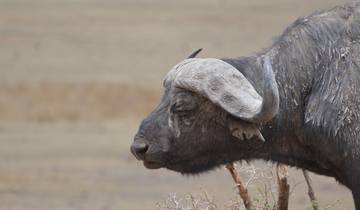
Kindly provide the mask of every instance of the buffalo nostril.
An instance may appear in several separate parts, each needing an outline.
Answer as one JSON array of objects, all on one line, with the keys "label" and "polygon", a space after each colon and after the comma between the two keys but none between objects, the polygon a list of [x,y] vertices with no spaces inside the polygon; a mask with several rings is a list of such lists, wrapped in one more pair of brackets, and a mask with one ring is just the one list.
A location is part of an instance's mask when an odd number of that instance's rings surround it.
[{"label": "buffalo nostril", "polygon": [[137,153],[142,153],[140,154],[146,153],[146,152],[148,149],[148,145],[144,143],[140,143],[135,145],[135,149]]},{"label": "buffalo nostril", "polygon": [[131,147],[131,150],[134,155],[137,159],[143,159],[144,154],[146,153],[148,149],[148,145],[142,142],[134,142]]}]

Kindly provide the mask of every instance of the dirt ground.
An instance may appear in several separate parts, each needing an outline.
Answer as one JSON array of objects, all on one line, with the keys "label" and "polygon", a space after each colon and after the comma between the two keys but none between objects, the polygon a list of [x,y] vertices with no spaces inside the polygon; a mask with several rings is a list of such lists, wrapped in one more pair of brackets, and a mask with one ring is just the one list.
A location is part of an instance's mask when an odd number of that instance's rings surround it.
[{"label": "dirt ground", "polygon": [[[298,17],[345,2],[340,0],[307,0],[303,1],[287,0],[199,0],[195,1],[141,0],[34,0],[30,1],[16,0],[0,0],[0,144],[0,210],[51,210],[109,209],[133,210],[156,209],[156,204],[166,198],[169,193],[176,193],[181,196],[206,190],[221,204],[236,196],[230,176],[225,170],[220,169],[200,176],[186,177],[164,170],[148,171],[129,154],[129,147],[139,122],[156,104],[161,94],[162,77],[174,65],[194,49],[203,47],[202,57],[230,57],[251,54],[265,47],[291,23]],[[354,209],[350,192],[332,179],[312,174],[316,192],[323,207],[337,203],[331,209]],[[290,209],[300,210],[309,207],[304,180],[299,170],[291,169],[290,174],[292,187],[296,185],[290,200]],[[257,186],[251,186],[251,192],[255,196]],[[266,163],[256,162],[261,167]]]}]

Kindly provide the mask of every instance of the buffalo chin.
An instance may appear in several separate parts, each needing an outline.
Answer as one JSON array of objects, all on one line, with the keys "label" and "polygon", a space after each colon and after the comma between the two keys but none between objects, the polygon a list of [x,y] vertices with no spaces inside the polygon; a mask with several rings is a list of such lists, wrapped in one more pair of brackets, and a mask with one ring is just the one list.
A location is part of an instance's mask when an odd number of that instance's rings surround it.
[{"label": "buffalo chin", "polygon": [[150,161],[143,161],[143,165],[148,169],[158,169],[163,167],[163,165],[159,163]]},{"label": "buffalo chin", "polygon": [[166,168],[173,171],[178,172],[184,175],[195,175],[205,173],[216,169],[222,166],[221,165],[209,164],[202,165],[204,164],[199,165],[191,163],[186,163],[188,164],[181,164],[167,165]]}]

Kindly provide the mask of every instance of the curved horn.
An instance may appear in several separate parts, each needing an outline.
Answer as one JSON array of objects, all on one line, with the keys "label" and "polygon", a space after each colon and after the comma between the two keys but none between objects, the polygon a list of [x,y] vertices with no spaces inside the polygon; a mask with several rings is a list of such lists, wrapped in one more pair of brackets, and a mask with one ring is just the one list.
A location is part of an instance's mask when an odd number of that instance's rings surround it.
[{"label": "curved horn", "polygon": [[257,122],[264,122],[268,121],[274,117],[277,113],[279,108],[279,94],[276,81],[275,76],[273,72],[271,62],[269,56],[266,55],[264,59],[263,69],[264,73],[263,75],[264,79],[263,95],[263,99],[260,111],[253,117],[252,121]]},{"label": "curved horn", "polygon": [[[208,59],[192,59],[186,60],[175,66],[168,74],[164,80],[169,84],[171,83],[173,87],[182,88],[195,92],[205,97],[225,110],[232,115],[245,121],[257,123],[268,121],[277,113],[278,107],[278,93],[274,75],[273,74],[269,58],[265,58],[264,66],[265,68],[265,82],[264,99],[260,96],[244,75],[231,65],[219,59]],[[268,111],[267,106],[271,106]]]},{"label": "curved horn", "polygon": [[202,50],[202,48],[201,48],[197,49],[197,50],[192,52],[186,59],[195,58],[199,52],[200,53]]}]

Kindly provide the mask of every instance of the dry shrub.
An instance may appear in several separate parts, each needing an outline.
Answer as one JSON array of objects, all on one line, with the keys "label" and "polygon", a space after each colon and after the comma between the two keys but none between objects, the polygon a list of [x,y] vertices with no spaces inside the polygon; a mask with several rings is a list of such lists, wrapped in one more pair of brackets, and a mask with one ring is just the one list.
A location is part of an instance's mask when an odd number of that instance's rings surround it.
[{"label": "dry shrub", "polygon": [[[252,209],[257,210],[274,210],[281,209],[278,204],[279,188],[279,174],[283,168],[275,167],[270,163],[263,167],[257,167],[251,164],[247,165],[243,165],[236,170],[240,172],[244,187],[250,191],[250,196],[252,200]],[[228,202],[224,204],[220,204],[214,201],[214,197],[211,196],[205,191],[199,194],[191,193],[182,198],[173,193],[169,194],[165,200],[157,204],[158,210],[245,210],[244,202],[238,195],[234,198],[229,198]],[[339,207],[340,201],[335,202],[326,206],[321,210],[325,210],[336,207]],[[288,192],[290,196],[295,187],[301,183],[292,182],[290,187],[291,191]],[[304,207],[304,210],[313,210],[313,207],[310,202],[309,207]],[[237,187],[234,187],[234,192],[236,192]]]},{"label": "dry shrub", "polygon": [[[272,210],[275,206],[277,199],[277,181],[275,169],[272,164],[269,164],[264,167],[258,167],[252,164],[247,165],[242,165],[236,169],[241,173],[244,187],[251,191],[252,203],[256,210]],[[189,194],[184,197],[180,197],[173,193],[169,194],[165,200],[157,205],[159,210],[241,210],[245,209],[242,199],[234,194],[234,198],[229,198],[228,202],[224,204],[219,204],[215,202],[213,197],[209,195],[205,190],[201,194],[193,193]],[[236,186],[228,186],[233,187],[234,193],[238,191]]]},{"label": "dry shrub", "polygon": [[185,196],[185,198],[178,197],[176,193],[170,193],[166,199],[162,202],[157,204],[158,209],[165,210],[198,210],[202,209],[211,210],[216,210],[220,209],[218,207],[213,200],[214,199],[210,197],[206,191],[205,192],[204,190],[202,194],[191,194],[191,193]]}]

